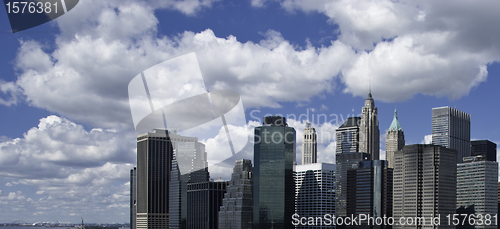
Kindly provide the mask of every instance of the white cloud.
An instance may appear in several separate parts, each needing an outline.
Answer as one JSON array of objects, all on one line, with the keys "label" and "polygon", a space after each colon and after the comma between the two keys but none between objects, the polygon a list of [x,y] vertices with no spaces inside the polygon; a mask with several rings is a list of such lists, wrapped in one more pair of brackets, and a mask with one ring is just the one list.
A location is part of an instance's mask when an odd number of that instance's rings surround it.
[{"label": "white cloud", "polygon": [[432,144],[432,134],[428,135],[425,135],[423,141],[422,139],[421,144]]},{"label": "white cloud", "polygon": [[39,125],[29,130],[23,137],[0,143],[0,173],[3,177],[18,178],[60,178],[69,176],[75,169],[74,166],[81,167],[94,167],[99,166],[107,162],[116,163],[131,163],[135,161],[135,132],[122,132],[118,133],[113,130],[94,129],[87,131],[80,125],[74,123],[66,119],[55,116],[49,116],[41,119]]},{"label": "white cloud", "polygon": [[493,10],[499,7],[500,3],[488,1],[464,2],[458,3],[454,1],[396,1],[384,0],[378,1],[362,0],[316,1],[294,0],[279,1],[283,8],[289,11],[301,10],[307,12],[316,12],[329,16],[329,22],[339,25],[339,41],[356,49],[360,54],[353,65],[342,69],[342,82],[346,85],[344,92],[363,97],[367,93],[370,80],[375,98],[390,102],[406,100],[419,93],[427,95],[456,99],[468,94],[472,88],[485,81],[488,73],[486,69],[486,65],[500,60],[500,40],[491,38],[500,36],[500,29],[490,22],[500,20],[500,15]]},{"label": "white cloud", "polygon": [[41,119],[38,126],[31,129],[20,138],[0,143],[0,175],[11,180],[4,185],[8,187],[15,187],[19,190],[29,187],[36,189],[36,194],[26,195],[21,191],[11,192],[6,196],[0,196],[0,204],[10,211],[2,211],[2,219],[17,219],[19,213],[35,221],[43,221],[68,219],[72,222],[77,222],[81,217],[92,218],[93,222],[108,222],[109,218],[120,219],[122,223],[128,221],[129,182],[130,170],[135,159],[135,132],[118,131],[107,129],[94,129],[87,131],[81,126],[66,119],[51,115]]}]

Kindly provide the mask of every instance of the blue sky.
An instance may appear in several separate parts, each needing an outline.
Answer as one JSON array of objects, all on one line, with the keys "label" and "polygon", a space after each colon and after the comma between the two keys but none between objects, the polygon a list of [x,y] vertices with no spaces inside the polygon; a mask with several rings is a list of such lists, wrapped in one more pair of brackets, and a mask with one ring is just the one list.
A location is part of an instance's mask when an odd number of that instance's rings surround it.
[{"label": "blue sky", "polygon": [[[426,135],[431,134],[431,108],[442,106],[451,106],[471,114],[471,139],[488,139],[500,144],[500,124],[497,120],[500,75],[500,28],[494,24],[500,19],[497,11],[500,3],[488,1],[465,2],[435,1],[303,0],[247,0],[234,2],[225,0],[145,1],[117,0],[107,1],[81,0],[79,4],[65,15],[41,26],[13,34],[5,11],[0,10],[0,118],[0,210],[0,222],[25,221],[58,221],[78,222],[81,216],[89,222],[128,222],[128,191],[129,169],[135,165],[135,133],[128,103],[127,86],[131,79],[140,72],[158,63],[191,52],[196,52],[207,88],[232,90],[241,94],[247,120],[246,133],[259,123],[249,114],[257,109],[261,114],[297,114],[359,115],[369,88],[369,83],[378,108],[381,134],[385,133],[391,122],[395,106],[408,144],[423,143]],[[333,162],[335,141],[330,139],[319,146],[319,161]],[[210,169],[213,178],[228,178],[229,165]],[[340,123],[314,123],[314,127],[333,134]],[[300,135],[306,121],[289,120]],[[207,143],[207,151],[219,147],[208,139],[200,139]],[[250,145],[241,154],[252,159]],[[298,162],[301,139],[297,139]]]}]

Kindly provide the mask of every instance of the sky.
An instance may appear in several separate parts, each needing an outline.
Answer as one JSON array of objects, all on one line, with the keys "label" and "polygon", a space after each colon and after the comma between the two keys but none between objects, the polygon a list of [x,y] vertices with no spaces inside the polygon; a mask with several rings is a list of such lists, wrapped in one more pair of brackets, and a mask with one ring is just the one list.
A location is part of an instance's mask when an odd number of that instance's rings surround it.
[{"label": "sky", "polygon": [[[79,222],[81,216],[89,223],[129,223],[129,173],[136,163],[136,134],[129,104],[128,87],[130,81],[141,72],[159,63],[190,53],[196,53],[206,90],[232,90],[240,95],[246,117],[245,125],[233,130],[242,136],[252,136],[253,128],[260,125],[263,115],[284,115],[297,132],[297,160],[300,165],[302,131],[309,120],[319,133],[318,162],[335,163],[335,131],[348,116],[359,116],[370,88],[378,111],[381,136],[381,154],[385,156],[385,134],[392,120],[395,107],[408,145],[430,142],[432,107],[449,106],[471,114],[471,138],[500,142],[499,102],[500,92],[500,29],[496,22],[500,21],[500,1],[332,0],[135,0],[81,0],[76,7],[51,22],[17,33],[12,33],[6,11],[0,10],[0,158],[0,222]],[[227,161],[208,168],[212,178],[229,179],[233,164]],[[209,155],[222,146],[217,136],[210,138],[199,137]],[[250,140],[236,157],[253,159],[253,148]],[[317,120],[318,115],[329,118]]]}]

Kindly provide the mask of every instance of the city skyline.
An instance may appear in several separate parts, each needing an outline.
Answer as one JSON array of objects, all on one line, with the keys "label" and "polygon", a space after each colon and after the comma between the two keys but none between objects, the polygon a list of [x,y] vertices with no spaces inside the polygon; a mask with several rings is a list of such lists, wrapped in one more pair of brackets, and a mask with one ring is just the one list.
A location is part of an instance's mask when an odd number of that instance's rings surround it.
[{"label": "city skyline", "polygon": [[[392,121],[395,106],[408,145],[428,142],[432,131],[432,108],[445,106],[454,107],[471,115],[470,140],[487,140],[500,144],[500,122],[496,121],[500,108],[491,103],[500,93],[497,89],[500,84],[500,41],[494,39],[500,32],[494,22],[500,20],[497,10],[500,3],[488,1],[469,3],[434,2],[368,1],[364,0],[350,1],[252,0],[235,2],[226,0],[155,1],[109,1],[83,0],[64,15],[48,23],[15,34],[11,32],[6,11],[0,10],[1,47],[0,66],[0,141],[0,224],[19,220],[28,222],[57,221],[79,223],[82,216],[88,223],[129,222],[130,169],[136,166],[136,134],[128,100],[127,86],[134,77],[154,65],[188,53],[196,53],[206,91],[229,90],[239,93],[244,109],[246,126],[237,130],[237,134],[253,133],[253,128],[261,125],[264,115],[296,115],[287,122],[297,130],[296,151],[297,164],[301,164],[302,134],[308,120],[316,130],[318,162],[335,163],[336,139],[335,131],[348,117],[361,116],[363,104],[370,88],[377,108],[380,133],[380,159],[384,158],[386,133]],[[209,168],[211,178],[229,180],[234,161],[225,161]],[[198,138],[206,147],[206,152],[211,156],[224,142],[220,137],[226,133],[222,128],[221,136],[215,137],[189,136]],[[253,145],[250,141],[234,159],[253,158]],[[316,119],[322,114],[327,115],[328,122]]]}]

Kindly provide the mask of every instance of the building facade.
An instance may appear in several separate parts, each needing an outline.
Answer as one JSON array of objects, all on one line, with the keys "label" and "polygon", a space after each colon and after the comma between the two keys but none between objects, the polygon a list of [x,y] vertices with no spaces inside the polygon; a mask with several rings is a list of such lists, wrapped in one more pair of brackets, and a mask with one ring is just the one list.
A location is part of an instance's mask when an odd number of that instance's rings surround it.
[{"label": "building facade", "polygon": [[[481,156],[465,157],[464,162],[457,165],[457,214],[480,214],[485,217],[488,213],[491,216],[496,215],[498,211],[498,204],[494,200],[498,198],[498,191],[495,186],[498,180],[498,163],[493,161],[488,161]],[[495,228],[498,226],[493,224],[487,225],[475,225],[475,228]]]},{"label": "building facade", "polygon": [[457,151],[457,163],[461,163],[464,157],[471,156],[470,126],[470,115],[454,108],[447,107],[432,108],[432,144],[444,146]]},{"label": "building facade", "polygon": [[207,160],[207,155],[205,151],[205,145],[199,142],[197,138],[193,137],[186,137],[171,133],[170,136],[173,148],[173,155],[169,197],[169,224],[171,229],[186,229],[187,212],[187,187],[188,183],[196,183],[209,181],[208,165]]},{"label": "building facade", "polygon": [[392,228],[454,228],[454,226],[445,224],[439,226],[431,224],[432,218],[441,215],[441,222],[447,222],[446,215],[451,214],[455,214],[456,206],[456,197],[457,177],[456,150],[446,148],[442,146],[417,144],[405,146],[402,151],[397,151],[395,154],[393,213],[395,219],[405,218],[422,219],[421,221],[415,222],[411,225],[396,225]]},{"label": "building facade", "polygon": [[438,226],[432,224],[432,219],[440,215],[441,222],[447,222],[446,214],[454,215],[456,211],[456,198],[457,176],[456,151],[442,146],[417,144],[405,146],[402,151],[395,152],[395,159],[393,199],[393,213],[394,219],[399,219],[403,217],[415,219],[412,225],[394,225],[393,228],[453,228],[456,226],[445,223]]},{"label": "building facade", "polygon": [[224,195],[223,203],[219,212],[219,229],[247,229],[251,227],[253,212],[253,169],[251,161],[246,159],[236,161],[231,178],[227,187],[227,191]]},{"label": "building facade", "polygon": [[393,120],[387,132],[386,139],[386,159],[388,163],[388,168],[394,168],[394,152],[401,150],[404,146],[405,144],[404,133],[402,129],[398,120],[397,114],[397,110],[395,108]]},{"label": "building facade", "polygon": [[[327,214],[334,215],[335,211],[336,169],[336,164],[320,163],[314,163],[316,164],[301,165],[297,165],[295,171],[295,213],[297,217],[323,217]],[[331,228],[329,225],[304,225],[300,223],[295,228],[303,229],[322,228]]]},{"label": "building facade", "polygon": [[137,214],[136,221],[137,229],[161,229],[168,228],[169,224],[169,186],[171,166],[173,154],[172,144],[167,130],[156,129],[149,133],[142,134],[137,137]]},{"label": "building facade", "polygon": [[136,224],[137,206],[137,189],[136,191],[137,185],[137,169],[135,166],[130,172],[130,221],[130,229],[136,229]]},{"label": "building facade", "polygon": [[361,121],[361,117],[349,117],[336,131],[336,154],[355,153],[359,152],[359,126]]},{"label": "building facade", "polygon": [[496,150],[497,146],[496,144],[488,140],[478,140],[476,141],[471,141],[471,156],[477,156],[482,155],[486,160],[491,161],[497,161],[497,154]]},{"label": "building facade", "polygon": [[285,229],[292,228],[292,216],[294,213],[294,194],[295,188],[293,171],[296,159],[295,144],[295,132],[294,128],[288,126],[284,117],[273,116],[264,118],[263,126],[255,127],[254,156],[253,221],[253,229],[265,229],[269,228],[280,229]]},{"label": "building facade", "polygon": [[361,121],[361,117],[349,117],[336,131],[337,146],[336,147],[336,215],[338,216],[345,217],[347,213],[346,211],[347,197],[347,171],[350,169],[357,168],[359,161],[366,161],[371,159],[371,154],[359,152],[359,126]]},{"label": "building facade", "polygon": [[304,131],[302,145],[302,165],[317,163],[317,136],[316,132],[314,128],[312,128],[310,123],[307,123]]},{"label": "building facade", "polygon": [[[387,167],[387,161],[383,160],[377,160],[373,161],[360,161],[357,169],[348,170],[347,175],[347,215],[354,215],[358,216],[362,214],[371,216],[375,218],[392,217],[393,179],[393,169]],[[351,226],[347,228],[388,228],[387,225],[370,225],[366,221],[359,225]]]},{"label": "building facade", "polygon": [[189,183],[187,186],[187,212],[188,212],[186,225],[188,229],[217,229],[219,224],[218,219],[218,215],[219,209],[222,204],[228,182],[222,181],[212,181],[196,183]]},{"label": "building facade", "polygon": [[361,117],[359,129],[359,152],[367,153],[371,155],[371,160],[379,160],[380,148],[380,135],[378,117],[377,107],[375,107],[373,98],[371,92],[368,95],[368,96],[362,109]]}]

